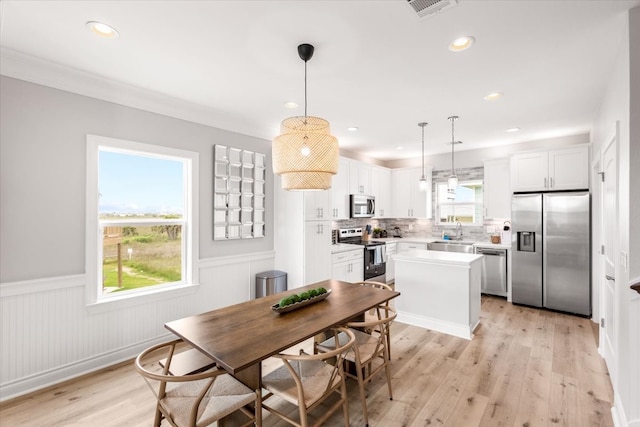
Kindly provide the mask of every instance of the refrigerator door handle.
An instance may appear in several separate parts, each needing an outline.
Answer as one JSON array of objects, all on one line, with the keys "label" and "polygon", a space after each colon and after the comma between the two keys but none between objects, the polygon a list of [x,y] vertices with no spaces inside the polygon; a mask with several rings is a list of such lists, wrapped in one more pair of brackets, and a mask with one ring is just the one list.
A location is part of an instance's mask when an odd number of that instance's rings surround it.
[{"label": "refrigerator door handle", "polygon": [[615,277],[609,275],[605,275],[606,280],[613,281],[615,282]]}]

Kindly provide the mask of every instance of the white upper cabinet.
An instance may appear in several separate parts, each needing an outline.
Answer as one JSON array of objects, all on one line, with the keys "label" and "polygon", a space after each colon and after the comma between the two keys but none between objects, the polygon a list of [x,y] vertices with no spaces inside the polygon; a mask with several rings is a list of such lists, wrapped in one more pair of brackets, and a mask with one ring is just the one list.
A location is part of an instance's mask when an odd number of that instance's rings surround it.
[{"label": "white upper cabinet", "polygon": [[304,220],[331,220],[331,210],[332,192],[329,190],[324,190],[320,191],[304,191]]},{"label": "white upper cabinet", "polygon": [[354,160],[349,160],[349,190],[350,194],[361,194],[370,195],[372,194],[371,181],[371,165]]},{"label": "white upper cabinet", "polygon": [[511,157],[511,183],[513,191],[535,191],[547,189],[548,181],[548,152],[538,152],[534,153],[518,154]]},{"label": "white upper cabinet", "polygon": [[419,188],[419,180],[423,171],[419,168],[413,168],[411,169],[399,169],[391,171],[392,191],[391,197],[393,208],[392,216],[399,218],[431,218],[431,201],[432,173],[431,168],[427,168],[425,173],[429,183],[427,191],[421,191]]},{"label": "white upper cabinet", "polygon": [[391,210],[391,170],[387,168],[376,166],[371,166],[371,184],[372,190],[371,195],[375,197],[375,218],[389,217],[392,215]]},{"label": "white upper cabinet", "polygon": [[508,158],[503,159],[484,161],[484,175],[483,196],[486,218],[496,218],[503,219],[511,217],[511,196],[512,194],[510,184],[510,162]]},{"label": "white upper cabinet", "polygon": [[589,187],[589,158],[588,146],[582,145],[574,147],[540,152],[517,154],[511,157],[511,179],[512,191],[546,191],[580,189],[585,189]]},{"label": "white upper cabinet", "polygon": [[343,219],[348,219],[350,214],[349,197],[349,160],[340,156],[339,161],[338,173],[333,176],[333,180],[331,192],[332,194],[332,200],[331,215],[330,219],[334,220]]},{"label": "white upper cabinet", "polygon": [[585,189],[589,188],[589,150],[588,146],[580,146],[582,147],[568,149],[549,151],[549,185],[551,190],[580,189]]},{"label": "white upper cabinet", "polygon": [[348,219],[350,215],[350,194],[361,194],[374,196],[376,205],[375,217],[391,217],[391,169],[365,163],[352,159],[340,157],[338,173],[333,178],[330,217],[306,219],[329,219],[333,220]]}]

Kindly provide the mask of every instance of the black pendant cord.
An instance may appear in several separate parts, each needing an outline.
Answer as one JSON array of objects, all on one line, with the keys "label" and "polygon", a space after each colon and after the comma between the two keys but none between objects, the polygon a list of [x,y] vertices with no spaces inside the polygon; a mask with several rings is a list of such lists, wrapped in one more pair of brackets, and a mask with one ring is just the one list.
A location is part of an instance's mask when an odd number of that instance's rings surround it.
[{"label": "black pendant cord", "polygon": [[307,62],[306,60],[304,61],[305,67],[304,87],[304,111],[305,119],[307,116]]},{"label": "black pendant cord", "polygon": [[298,46],[298,53],[300,57],[305,63],[304,90],[304,107],[305,121],[306,123],[307,113],[307,61],[313,57],[314,50],[314,46],[310,44],[305,43]]}]

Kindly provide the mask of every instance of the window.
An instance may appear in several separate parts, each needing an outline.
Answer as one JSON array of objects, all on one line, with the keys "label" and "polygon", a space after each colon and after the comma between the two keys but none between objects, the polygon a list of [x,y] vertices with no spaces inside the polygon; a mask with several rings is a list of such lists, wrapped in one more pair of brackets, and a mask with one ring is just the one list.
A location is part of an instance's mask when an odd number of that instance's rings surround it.
[{"label": "window", "polygon": [[468,181],[459,183],[456,192],[456,198],[452,201],[447,199],[447,183],[436,183],[436,198],[437,222],[440,224],[454,224],[458,222],[464,225],[482,225],[483,221],[483,185],[482,181]]},{"label": "window", "polygon": [[90,304],[187,286],[196,282],[194,263],[197,259],[197,223],[194,219],[196,212],[198,153],[170,148],[89,135],[87,157],[87,268]]}]

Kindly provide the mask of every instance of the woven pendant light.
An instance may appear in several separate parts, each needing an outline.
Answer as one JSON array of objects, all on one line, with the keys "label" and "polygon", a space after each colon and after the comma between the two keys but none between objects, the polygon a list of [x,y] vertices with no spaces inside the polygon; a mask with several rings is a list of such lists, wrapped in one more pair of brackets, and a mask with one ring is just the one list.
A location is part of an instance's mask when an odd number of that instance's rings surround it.
[{"label": "woven pendant light", "polygon": [[298,45],[299,57],[305,61],[305,115],[292,117],[283,120],[281,124],[281,134],[273,139],[272,149],[273,172],[281,176],[283,190],[325,190],[331,188],[332,178],[338,171],[338,160],[339,152],[337,139],[330,134],[329,122],[321,118],[307,115],[306,63],[313,56],[314,46],[307,44]]}]

